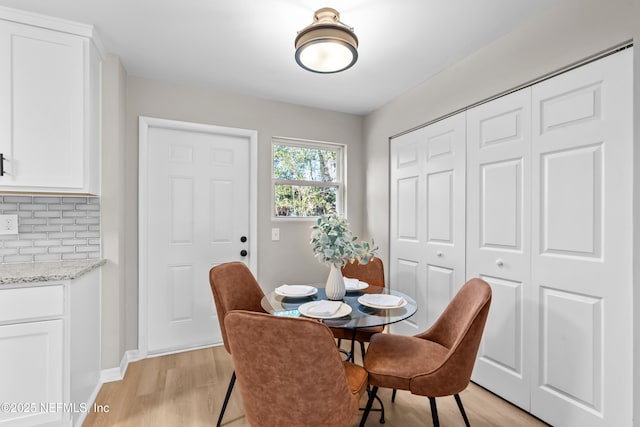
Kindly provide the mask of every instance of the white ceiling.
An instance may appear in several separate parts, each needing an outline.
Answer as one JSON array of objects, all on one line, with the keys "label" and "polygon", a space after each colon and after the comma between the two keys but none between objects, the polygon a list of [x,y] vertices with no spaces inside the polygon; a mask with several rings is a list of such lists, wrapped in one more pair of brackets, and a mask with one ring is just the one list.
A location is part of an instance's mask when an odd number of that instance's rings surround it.
[{"label": "white ceiling", "polygon": [[[187,84],[223,91],[355,114],[367,114],[452,64],[525,22],[559,0],[252,0],[0,0],[0,5],[12,7],[94,25],[107,51],[119,55],[128,74]],[[315,74],[302,70],[294,61],[294,39],[297,32],[312,22],[314,11],[322,7],[333,7],[341,13],[341,20],[355,30],[360,42],[358,62],[346,72],[330,75]]]}]

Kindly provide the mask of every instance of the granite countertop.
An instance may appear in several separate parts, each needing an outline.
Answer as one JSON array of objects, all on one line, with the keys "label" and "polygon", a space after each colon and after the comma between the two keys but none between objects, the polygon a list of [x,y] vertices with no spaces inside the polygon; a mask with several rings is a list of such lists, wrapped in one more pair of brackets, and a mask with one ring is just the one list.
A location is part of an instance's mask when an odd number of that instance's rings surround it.
[{"label": "granite countertop", "polygon": [[46,281],[71,280],[79,277],[88,272],[105,264],[107,260],[101,259],[87,260],[48,262],[5,264],[0,264],[0,285]]}]

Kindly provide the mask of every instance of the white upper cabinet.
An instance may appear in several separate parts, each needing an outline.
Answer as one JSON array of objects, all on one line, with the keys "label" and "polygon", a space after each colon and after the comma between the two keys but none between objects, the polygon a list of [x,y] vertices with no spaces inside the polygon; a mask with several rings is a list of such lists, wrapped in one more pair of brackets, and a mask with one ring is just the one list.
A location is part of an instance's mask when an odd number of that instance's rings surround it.
[{"label": "white upper cabinet", "polygon": [[9,9],[0,8],[0,151],[3,157],[3,174],[0,178],[0,191],[16,191],[99,194],[100,161],[99,156],[100,73],[101,57],[92,39],[92,27],[19,12]]}]

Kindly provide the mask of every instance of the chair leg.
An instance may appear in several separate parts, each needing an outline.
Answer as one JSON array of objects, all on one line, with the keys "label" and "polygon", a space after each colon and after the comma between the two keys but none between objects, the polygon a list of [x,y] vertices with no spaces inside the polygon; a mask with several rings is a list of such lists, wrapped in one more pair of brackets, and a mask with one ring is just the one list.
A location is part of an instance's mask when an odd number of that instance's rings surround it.
[{"label": "chair leg", "polygon": [[379,403],[380,405],[380,409],[381,415],[379,421],[380,424],[385,424],[385,418],[384,405],[382,401],[379,396],[376,395],[375,398]]},{"label": "chair leg", "polygon": [[364,343],[361,340],[360,343],[360,347],[362,359],[363,363],[364,362],[365,352],[366,352]]},{"label": "chair leg", "polygon": [[236,374],[234,369],[227,390],[224,402],[223,403],[221,410],[216,426],[219,427],[221,426],[222,420],[232,391],[235,383],[236,378]]},{"label": "chair leg", "polygon": [[434,397],[429,397],[430,404],[432,416],[433,423],[433,427],[439,427],[439,421],[437,412],[436,401]]},{"label": "chair leg", "polygon": [[454,396],[465,423],[465,427],[470,427],[470,424],[467,416],[460,398],[458,393],[454,395]]},{"label": "chair leg", "polygon": [[397,389],[393,389],[392,392],[392,398],[391,400],[393,404],[395,402],[395,400]]},{"label": "chair leg", "polygon": [[374,398],[375,399],[378,388],[377,386],[374,386],[372,390],[369,393],[369,397],[363,414],[360,422],[359,427],[364,427],[365,424],[373,403]]}]

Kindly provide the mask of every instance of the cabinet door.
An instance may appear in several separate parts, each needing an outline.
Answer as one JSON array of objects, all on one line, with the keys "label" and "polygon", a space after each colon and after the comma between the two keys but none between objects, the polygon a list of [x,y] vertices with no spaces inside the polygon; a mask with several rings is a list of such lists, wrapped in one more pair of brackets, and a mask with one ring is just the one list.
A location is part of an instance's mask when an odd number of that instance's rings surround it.
[{"label": "cabinet door", "polygon": [[633,66],[631,48],[535,85],[532,89],[533,120],[532,145],[533,178],[532,253],[532,283],[537,306],[531,332],[537,340],[537,356],[532,379],[531,411],[553,425],[590,426],[631,426],[632,415],[633,341],[632,331],[633,243],[632,239],[633,129]]},{"label": "cabinet door", "polygon": [[85,40],[80,37],[55,31],[0,20],[0,150],[5,158],[5,176],[0,177],[0,190],[21,190],[27,187],[30,191],[83,190],[84,149],[84,109],[85,67],[84,58]]},{"label": "cabinet door", "polygon": [[[66,417],[62,407],[48,406],[42,409],[39,404],[64,404],[64,393],[63,334],[63,320],[44,321],[0,326],[0,398],[0,402],[9,404],[9,411],[0,411],[0,426],[31,426],[60,421]],[[23,407],[24,403],[36,405]]]},{"label": "cabinet door", "polygon": [[415,334],[424,330],[435,321],[464,282],[465,272],[465,114],[461,113],[428,126],[393,139],[391,145],[391,233],[390,284],[393,288],[406,293],[416,300],[421,308],[411,319],[391,327],[394,333]]},{"label": "cabinet door", "polygon": [[467,118],[467,277],[481,277],[492,286],[493,299],[474,371],[473,380],[524,409],[529,409],[530,395],[531,358],[534,354],[531,339],[525,328],[531,322],[530,247],[530,144],[531,136],[530,87],[468,110]]}]

